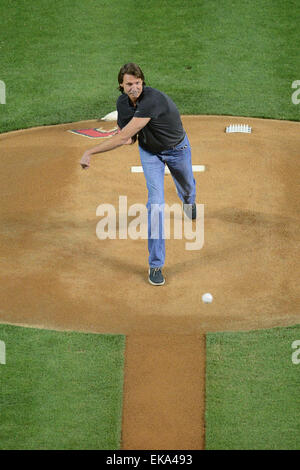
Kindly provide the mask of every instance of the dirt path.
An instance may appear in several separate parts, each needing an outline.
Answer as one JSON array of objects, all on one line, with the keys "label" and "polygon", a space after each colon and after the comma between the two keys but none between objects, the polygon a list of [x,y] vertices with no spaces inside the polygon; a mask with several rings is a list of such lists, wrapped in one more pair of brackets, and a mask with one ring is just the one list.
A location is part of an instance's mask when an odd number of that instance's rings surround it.
[{"label": "dirt path", "polygon": [[151,450],[195,450],[204,448],[204,427],[205,365],[205,335],[200,336],[178,335],[161,335],[153,336],[137,335],[133,336],[129,335],[127,339],[125,376],[122,445],[122,449]]},{"label": "dirt path", "polygon": [[[209,331],[244,330],[299,324],[299,288],[300,264],[296,257],[299,250],[299,169],[299,123],[293,122],[210,116],[184,116],[183,121],[192,145],[194,164],[206,165],[206,172],[195,174],[197,186],[197,202],[204,205],[205,240],[202,250],[186,251],[187,240],[168,239],[165,270],[166,285],[158,289],[147,283],[147,240],[113,239],[99,240],[96,235],[96,227],[101,218],[95,213],[98,206],[106,203],[114,206],[118,215],[119,195],[127,196],[127,205],[146,202],[146,188],[143,174],[130,173],[130,166],[140,165],[137,147],[124,147],[94,158],[91,168],[84,173],[78,164],[84,150],[98,142],[67,132],[73,128],[98,127],[111,128],[112,124],[92,121],[20,131],[0,135],[2,167],[0,178],[1,196],[1,251],[0,322],[67,330],[90,331],[100,333],[121,333],[127,335],[130,364],[135,356],[134,347],[140,335],[153,339],[148,351],[155,349],[157,336],[166,335],[178,344],[184,335],[194,338],[187,353],[186,364],[198,352],[197,339]],[[224,129],[229,123],[247,123],[253,127],[253,134],[225,134]],[[179,202],[170,174],[165,179],[166,202],[170,205]],[[214,302],[207,306],[200,301],[204,291],[214,294]],[[192,401],[199,391],[189,387],[185,389]],[[132,398],[130,384],[126,381],[128,404]],[[134,445],[129,432],[125,436],[125,445]],[[126,373],[136,381],[135,371],[129,368]],[[151,365],[151,352],[144,360]],[[194,440],[200,445],[201,431]],[[175,410],[176,400],[169,405]]]}]

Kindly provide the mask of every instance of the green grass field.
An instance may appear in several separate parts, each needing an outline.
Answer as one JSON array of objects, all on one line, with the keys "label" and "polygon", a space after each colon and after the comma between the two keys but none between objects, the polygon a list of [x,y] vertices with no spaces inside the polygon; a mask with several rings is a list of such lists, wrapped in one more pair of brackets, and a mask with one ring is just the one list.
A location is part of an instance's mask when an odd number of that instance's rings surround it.
[{"label": "green grass field", "polygon": [[[300,80],[299,37],[300,4],[298,0],[213,0],[209,2],[202,0],[151,0],[138,4],[134,1],[80,0],[0,0],[0,80],[6,84],[6,104],[0,104],[0,133],[21,128],[98,118],[115,109],[115,102],[118,96],[117,75],[122,64],[131,61],[139,63],[145,74],[147,84],[168,93],[175,101],[182,114],[235,115],[300,121],[300,105],[292,104],[292,82]],[[120,409],[124,338],[119,337],[48,332],[0,326],[0,339],[7,343],[7,365],[0,365],[0,396],[1,402],[0,449],[59,448],[118,448],[120,432]],[[277,329],[264,332],[209,335],[207,345],[208,362],[207,385],[207,448],[299,448],[299,368],[291,363],[291,339],[300,339],[299,327],[292,329]]]},{"label": "green grass field", "polygon": [[6,344],[6,364],[0,365],[0,450],[51,450],[119,449],[121,435],[124,355],[125,340],[124,336],[87,334],[72,332],[60,332],[0,325],[0,340]]},{"label": "green grass field", "polygon": [[249,332],[208,334],[207,338],[206,391],[206,449],[211,450],[300,450],[300,364],[293,364],[292,355],[295,351],[292,347],[292,343],[296,340],[300,340],[300,325],[293,327]]},{"label": "green grass field", "polygon": [[297,47],[300,6],[298,0],[258,0],[250,2],[245,0],[213,0],[209,2],[197,0],[186,2],[175,0],[150,0],[144,4],[128,1],[65,0],[61,3],[57,0],[2,0],[0,7],[0,79],[6,83],[6,105],[0,105],[0,132],[32,126],[98,118],[115,109],[115,102],[119,94],[117,90],[117,74],[122,64],[131,61],[139,62],[145,73],[147,83],[164,91],[174,98],[182,114],[220,114],[299,120],[299,108],[291,102],[292,82],[300,78],[299,52]]}]

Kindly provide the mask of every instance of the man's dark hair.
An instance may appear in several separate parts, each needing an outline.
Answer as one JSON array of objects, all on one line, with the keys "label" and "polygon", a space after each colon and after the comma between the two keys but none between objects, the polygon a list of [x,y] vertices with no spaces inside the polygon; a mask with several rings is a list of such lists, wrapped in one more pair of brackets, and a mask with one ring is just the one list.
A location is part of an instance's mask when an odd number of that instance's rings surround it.
[{"label": "man's dark hair", "polygon": [[137,78],[141,78],[143,82],[143,85],[146,85],[144,78],[144,75],[141,69],[137,64],[133,63],[128,63],[124,65],[123,65],[120,70],[118,76],[119,89],[122,93],[124,92],[123,88],[120,84],[123,82],[123,78],[125,74],[133,75]]}]

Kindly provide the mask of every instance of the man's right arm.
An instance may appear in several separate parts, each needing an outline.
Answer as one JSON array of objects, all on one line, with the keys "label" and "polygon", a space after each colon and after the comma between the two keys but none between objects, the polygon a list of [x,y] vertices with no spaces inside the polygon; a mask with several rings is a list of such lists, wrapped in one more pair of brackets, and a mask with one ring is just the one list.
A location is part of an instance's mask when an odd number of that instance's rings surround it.
[{"label": "man's right arm", "polygon": [[83,169],[89,168],[90,164],[90,160],[92,155],[109,151],[121,146],[127,143],[133,137],[138,134],[141,129],[147,125],[151,118],[137,118],[133,117],[129,123],[118,133],[113,136],[109,139],[99,145],[88,150],[84,153],[81,159],[80,163]]},{"label": "man's right arm", "polygon": [[[127,145],[131,145],[135,143],[137,137],[136,135],[132,137],[128,139],[128,141],[124,144]],[[118,132],[121,132],[121,129],[118,125]]]}]

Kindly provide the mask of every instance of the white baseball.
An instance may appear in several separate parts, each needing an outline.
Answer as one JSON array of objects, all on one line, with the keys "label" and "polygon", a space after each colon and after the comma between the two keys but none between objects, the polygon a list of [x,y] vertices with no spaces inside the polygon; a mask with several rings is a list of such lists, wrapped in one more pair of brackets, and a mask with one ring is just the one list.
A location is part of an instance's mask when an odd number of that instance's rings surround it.
[{"label": "white baseball", "polygon": [[205,303],[210,303],[213,301],[213,297],[212,294],[208,293],[206,293],[202,295],[202,301]]}]

